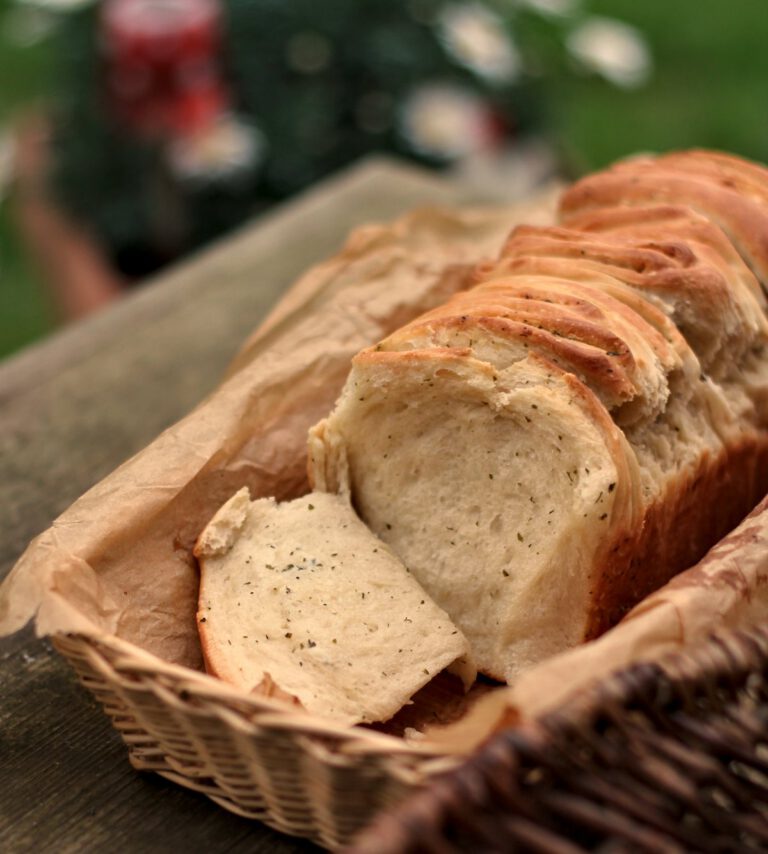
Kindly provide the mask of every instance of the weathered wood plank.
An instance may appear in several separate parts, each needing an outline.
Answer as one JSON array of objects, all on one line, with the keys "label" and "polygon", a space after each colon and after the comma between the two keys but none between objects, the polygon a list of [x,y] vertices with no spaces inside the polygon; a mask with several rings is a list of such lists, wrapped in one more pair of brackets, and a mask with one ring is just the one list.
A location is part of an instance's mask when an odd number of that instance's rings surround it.
[{"label": "weathered wood plank", "polygon": [[[377,159],[342,174],[160,278],[105,313],[69,329],[0,366],[0,579],[4,576],[30,539],[46,527],[71,501],[196,404],[213,387],[243,338],[261,320],[282,292],[306,267],[335,250],[355,224],[389,218],[421,202],[444,202],[456,199],[456,187],[419,170]],[[250,851],[306,851],[312,847],[230,814],[206,799],[152,775],[138,775],[128,764],[124,746],[90,696],[77,685],[67,664],[28,630],[0,642],[0,850],[6,852],[46,851],[225,851],[247,847]]]}]

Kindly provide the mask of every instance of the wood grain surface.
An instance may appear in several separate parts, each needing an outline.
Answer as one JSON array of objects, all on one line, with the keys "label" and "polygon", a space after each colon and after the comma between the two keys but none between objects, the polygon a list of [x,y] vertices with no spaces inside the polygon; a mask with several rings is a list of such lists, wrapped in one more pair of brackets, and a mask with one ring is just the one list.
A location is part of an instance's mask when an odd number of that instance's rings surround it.
[{"label": "wood grain surface", "polygon": [[[420,203],[460,201],[460,187],[420,170],[381,159],[369,160],[328,181],[155,280],[105,312],[73,326],[0,366],[0,578],[4,577],[31,538],[46,528],[74,499],[190,409],[214,387],[240,343],[305,267],[335,251],[354,225],[390,218]],[[69,666],[29,629],[0,642],[0,852],[21,852],[310,851],[312,846],[231,814],[204,798],[152,775],[141,775],[130,768],[124,746],[91,696],[77,684]]]}]

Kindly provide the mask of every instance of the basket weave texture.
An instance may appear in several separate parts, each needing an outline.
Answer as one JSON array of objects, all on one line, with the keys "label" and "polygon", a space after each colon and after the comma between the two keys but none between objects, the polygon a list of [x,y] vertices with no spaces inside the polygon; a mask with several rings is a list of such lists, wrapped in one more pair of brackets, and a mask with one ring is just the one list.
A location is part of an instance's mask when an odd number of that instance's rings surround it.
[{"label": "basket weave texture", "polygon": [[[124,643],[74,634],[55,636],[54,642],[101,704],[124,740],[134,768],[154,772],[205,795],[228,810],[335,850],[349,843],[380,811],[383,815],[355,843],[354,852],[382,852],[542,851],[569,854],[586,851],[729,851],[768,850],[768,624],[751,630],[722,633],[695,649],[678,652],[658,664],[640,664],[625,669],[532,724],[500,735],[468,762],[419,751],[394,738],[362,729],[326,726],[306,715],[289,715],[272,701],[256,697],[221,698],[220,688],[206,686],[206,680],[154,669],[145,658],[131,656]],[[392,811],[396,803],[430,781],[434,784]]]},{"label": "basket weave texture", "polygon": [[209,678],[190,672],[190,678],[152,667],[145,657],[131,656],[128,644],[76,634],[61,634],[53,637],[54,646],[71,662],[83,685],[95,695],[128,747],[130,760],[135,769],[155,772],[179,784],[202,793],[233,813],[265,822],[281,832],[305,837],[332,850],[345,844],[380,811],[392,806],[411,790],[459,762],[456,758],[435,756],[412,747],[400,739],[359,728],[328,726],[304,713],[294,714],[272,700],[242,695],[223,699],[220,683],[205,685]]},{"label": "basket weave texture", "polygon": [[768,624],[754,629],[718,635],[692,652],[678,653],[659,664],[641,664],[628,667],[528,727],[502,733],[466,763],[373,824],[351,848],[352,854],[383,854],[532,851],[571,854],[582,852],[731,852],[768,850]]}]

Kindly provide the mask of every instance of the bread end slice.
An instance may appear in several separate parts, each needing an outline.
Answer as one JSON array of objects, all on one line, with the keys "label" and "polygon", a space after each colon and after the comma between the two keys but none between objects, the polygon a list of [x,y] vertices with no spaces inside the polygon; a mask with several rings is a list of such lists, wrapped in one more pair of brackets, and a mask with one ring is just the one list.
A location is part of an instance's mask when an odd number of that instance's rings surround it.
[{"label": "bread end slice", "polygon": [[[310,444],[311,477],[320,488],[348,488],[358,511],[373,532],[389,545],[429,593],[465,633],[480,671],[498,680],[513,681],[524,668],[584,640],[594,589],[606,574],[601,548],[636,527],[639,490],[634,456],[604,408],[584,384],[554,364],[533,354],[503,370],[477,359],[464,350],[443,348],[387,352],[372,348],[357,355],[347,385],[332,414],[313,429]],[[334,459],[342,466],[338,477],[333,473]]]},{"label": "bread end slice", "polygon": [[247,490],[243,488],[218,511],[199,538],[195,550],[201,569],[198,624],[208,671],[243,689],[294,700],[308,710],[348,724],[387,720],[438,672],[452,665],[468,683],[475,679],[467,641],[447,615],[432,601],[392,551],[359,520],[345,497],[317,492],[283,504],[267,498],[251,502]]}]

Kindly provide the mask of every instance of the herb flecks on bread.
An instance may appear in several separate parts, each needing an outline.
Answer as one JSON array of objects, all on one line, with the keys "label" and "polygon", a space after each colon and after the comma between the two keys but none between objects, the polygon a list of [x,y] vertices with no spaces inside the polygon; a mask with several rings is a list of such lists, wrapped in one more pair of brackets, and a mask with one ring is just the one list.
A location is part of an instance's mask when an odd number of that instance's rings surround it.
[{"label": "herb flecks on bread", "polygon": [[195,551],[202,569],[198,621],[208,671],[244,689],[295,700],[309,711],[347,723],[385,721],[407,703],[412,695],[446,667],[456,664],[467,683],[474,679],[474,669],[467,663],[468,642],[446,614],[438,608],[389,548],[366,529],[343,496],[319,493],[280,504],[269,498],[252,501],[244,488],[219,510],[199,538]]}]

